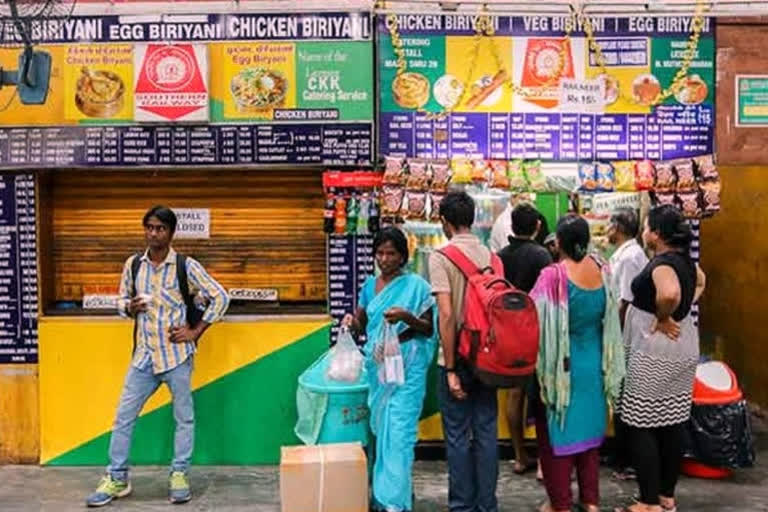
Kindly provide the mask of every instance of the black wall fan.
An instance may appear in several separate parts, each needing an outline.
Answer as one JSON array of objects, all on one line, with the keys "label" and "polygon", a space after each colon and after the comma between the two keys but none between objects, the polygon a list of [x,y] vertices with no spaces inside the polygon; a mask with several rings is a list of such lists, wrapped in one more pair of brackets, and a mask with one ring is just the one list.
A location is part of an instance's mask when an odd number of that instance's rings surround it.
[{"label": "black wall fan", "polygon": [[75,0],[0,0],[0,46],[21,48],[16,69],[5,69],[0,65],[0,88],[7,86],[15,86],[22,104],[44,104],[48,93],[52,62],[50,54],[44,51],[35,50],[34,33],[45,33],[36,29],[49,20],[53,23],[63,23],[73,12]]}]

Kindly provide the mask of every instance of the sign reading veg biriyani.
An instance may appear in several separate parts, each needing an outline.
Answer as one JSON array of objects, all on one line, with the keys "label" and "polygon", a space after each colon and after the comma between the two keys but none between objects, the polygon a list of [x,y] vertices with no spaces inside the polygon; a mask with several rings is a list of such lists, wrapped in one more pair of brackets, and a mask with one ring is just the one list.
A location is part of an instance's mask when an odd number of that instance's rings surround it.
[{"label": "sign reading veg biriyani", "polygon": [[[541,159],[562,161],[599,160],[671,159],[712,153],[714,132],[714,20],[704,19],[696,52],[687,56],[688,39],[695,25],[690,17],[651,18],[645,17],[591,18],[588,25],[599,54],[590,46],[584,21],[565,17],[532,16],[520,17],[488,17],[414,14],[382,17],[379,22],[378,62],[380,87],[379,149],[382,154],[435,158]],[[659,102],[654,100],[670,85],[688,56],[691,64],[678,91]],[[479,21],[490,24],[483,37],[476,38]],[[401,39],[402,55],[393,47],[393,36]],[[602,102],[595,104],[597,90],[602,94]],[[405,72],[399,72],[404,58]]]},{"label": "sign reading veg biriyani", "polygon": [[[186,16],[181,21],[125,16],[89,16],[43,20],[32,23],[32,40],[53,57],[51,88],[45,105],[24,105],[12,99],[13,88],[0,90],[0,105],[12,100],[0,121],[0,167],[178,165],[267,164],[363,165],[372,161],[374,99],[372,21],[370,13],[301,13],[293,14],[221,14]],[[0,66],[12,68],[17,65],[18,49],[0,49]],[[6,26],[4,40],[18,40],[13,26]]]}]

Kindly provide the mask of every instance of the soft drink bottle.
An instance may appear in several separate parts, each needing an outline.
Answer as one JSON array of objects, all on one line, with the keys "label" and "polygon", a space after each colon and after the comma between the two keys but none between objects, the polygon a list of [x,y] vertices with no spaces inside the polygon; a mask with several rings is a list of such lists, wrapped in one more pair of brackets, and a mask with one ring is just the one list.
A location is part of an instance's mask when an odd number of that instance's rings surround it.
[{"label": "soft drink bottle", "polygon": [[346,201],[343,197],[338,197],[335,202],[335,223],[334,225],[336,234],[343,234],[346,232],[347,220],[347,216]]},{"label": "soft drink bottle", "polygon": [[323,215],[324,213],[324,220],[323,229],[326,234],[330,234],[334,232],[335,226],[335,213],[334,209],[335,205],[335,200],[332,196],[328,196],[326,199]]},{"label": "soft drink bottle", "polygon": [[358,206],[359,203],[356,196],[352,195],[347,203],[347,211],[346,230],[347,234],[355,234],[357,230]]},{"label": "soft drink bottle", "polygon": [[359,202],[359,211],[357,219],[356,233],[359,235],[364,235],[369,234],[369,221],[370,207],[371,199],[366,195],[364,195]]},{"label": "soft drink bottle", "polygon": [[380,211],[378,202],[378,198],[375,196],[370,200],[370,205],[368,219],[368,231],[371,233],[377,233],[380,228]]}]

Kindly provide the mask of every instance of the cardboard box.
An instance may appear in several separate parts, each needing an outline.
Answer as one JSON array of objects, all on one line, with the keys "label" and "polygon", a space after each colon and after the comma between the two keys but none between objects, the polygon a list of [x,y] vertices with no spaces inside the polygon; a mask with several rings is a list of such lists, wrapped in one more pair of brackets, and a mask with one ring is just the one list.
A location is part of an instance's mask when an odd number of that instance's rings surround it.
[{"label": "cardboard box", "polygon": [[366,456],[360,443],[345,443],[313,446],[282,447],[280,469],[280,491],[282,512],[368,512],[368,481]]}]

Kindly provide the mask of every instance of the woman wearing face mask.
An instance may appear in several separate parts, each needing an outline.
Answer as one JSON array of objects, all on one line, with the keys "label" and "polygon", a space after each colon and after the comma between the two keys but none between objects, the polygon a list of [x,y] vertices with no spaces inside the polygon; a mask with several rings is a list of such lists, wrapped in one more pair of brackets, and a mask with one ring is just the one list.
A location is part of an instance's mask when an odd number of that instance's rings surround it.
[{"label": "woman wearing face mask", "polygon": [[616,512],[669,512],[677,510],[674,495],[682,453],[683,424],[689,419],[694,378],[699,357],[699,342],[698,331],[690,314],[691,308],[704,290],[705,276],[688,255],[693,237],[690,227],[678,209],[669,204],[651,209],[645,225],[643,238],[648,248],[654,252],[654,257],[632,283],[633,301],[627,312],[623,338],[628,352],[627,375],[619,406],[621,418],[629,427],[628,435],[633,464],[636,470],[640,493],[639,503]]},{"label": "woman wearing face mask", "polygon": [[[436,349],[435,304],[430,285],[419,276],[403,271],[408,259],[408,245],[405,235],[397,228],[387,228],[377,234],[373,246],[376,262],[381,275],[370,277],[361,288],[357,313],[345,317],[342,324],[357,332],[365,332],[368,338],[364,349],[369,380],[369,403],[372,431],[376,437],[373,485],[374,508],[388,512],[413,511],[412,495],[412,470],[418,423],[426,391],[426,377]],[[403,385],[386,384],[379,382],[377,366],[380,355],[373,353],[385,322],[393,325],[398,334],[404,363],[405,381]]]}]

